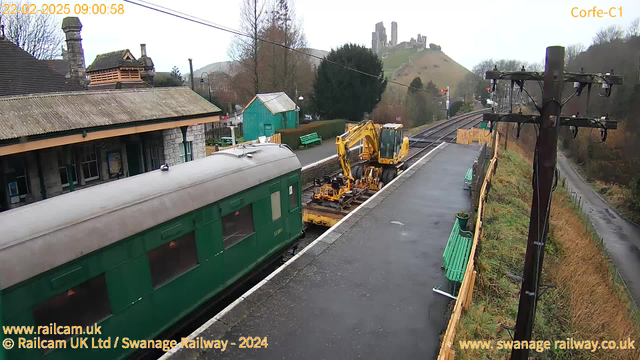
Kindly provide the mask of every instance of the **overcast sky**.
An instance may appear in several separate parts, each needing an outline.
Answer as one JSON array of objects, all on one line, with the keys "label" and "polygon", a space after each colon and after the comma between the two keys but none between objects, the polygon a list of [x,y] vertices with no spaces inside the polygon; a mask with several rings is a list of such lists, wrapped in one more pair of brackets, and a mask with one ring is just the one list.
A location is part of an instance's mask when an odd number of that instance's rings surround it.
[{"label": "overcast sky", "polygon": [[[622,17],[610,18],[573,18],[570,11],[574,6],[584,10],[587,6],[593,7],[594,3],[577,0],[547,0],[525,1],[513,0],[475,1],[418,1],[390,0],[382,1],[324,0],[320,1],[294,0],[298,19],[303,23],[309,46],[316,49],[329,50],[348,42],[371,46],[371,34],[376,22],[383,21],[390,39],[392,21],[398,22],[398,42],[406,41],[420,33],[427,36],[427,42],[441,45],[444,52],[469,69],[485,58],[514,58],[530,62],[539,62],[543,60],[546,47],[550,45],[566,45],[576,43],[591,44],[593,35],[602,27],[617,24],[626,29],[633,19],[640,16],[640,0],[596,1],[598,8],[607,11],[612,7],[622,8]],[[136,57],[140,56],[140,43],[146,43],[148,55],[153,59],[157,71],[169,71],[176,64],[184,75],[188,73],[188,58],[193,58],[194,70],[213,62],[228,60],[227,50],[231,39],[230,34],[152,11],[124,2],[124,15],[79,15],[84,27],[82,33],[87,67],[97,54],[128,48]],[[242,0],[149,0],[154,3],[235,29],[239,28],[239,11]],[[65,3],[97,3],[90,0],[76,2],[72,0]]]}]

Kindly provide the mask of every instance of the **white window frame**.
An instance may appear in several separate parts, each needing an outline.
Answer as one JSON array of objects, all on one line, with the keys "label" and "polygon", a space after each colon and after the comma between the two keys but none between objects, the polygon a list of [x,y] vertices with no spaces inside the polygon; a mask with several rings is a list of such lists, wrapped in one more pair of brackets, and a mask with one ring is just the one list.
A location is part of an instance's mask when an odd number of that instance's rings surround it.
[{"label": "white window frame", "polygon": [[[78,184],[78,177],[76,161],[75,156],[75,152],[72,151],[71,158],[71,163],[74,173],[75,171],[75,176],[76,180],[72,182],[74,185]],[[67,174],[67,178],[68,177],[68,173],[66,165],[64,158],[64,153],[62,150],[59,152],[60,156],[59,160],[62,160],[62,164],[59,164],[59,170],[64,169]],[[62,183],[62,178],[61,180],[61,184],[63,188],[67,187],[71,184],[67,181],[67,183]]]},{"label": "white window frame", "polygon": [[[22,199],[26,198],[27,195],[31,193],[31,191],[28,176],[28,170],[25,165],[23,167],[24,171],[23,175],[16,175],[16,183],[18,183],[18,179],[24,179],[24,181],[26,189],[26,193],[19,193],[19,197]],[[18,189],[19,191],[19,187],[18,185]]]},{"label": "white window frame", "polygon": [[[88,164],[95,162],[96,166],[97,173],[96,176],[86,177],[84,179],[85,181],[89,181],[99,179],[100,177],[100,167],[98,161],[97,153],[95,147],[91,145],[85,145],[83,146],[82,147],[82,153],[80,165],[81,168],[84,176],[84,167],[83,169],[84,164]],[[88,153],[87,154],[87,149],[90,149],[95,158],[91,160],[87,161],[85,161],[85,157]],[[89,164],[89,169],[90,169],[90,165]]]}]

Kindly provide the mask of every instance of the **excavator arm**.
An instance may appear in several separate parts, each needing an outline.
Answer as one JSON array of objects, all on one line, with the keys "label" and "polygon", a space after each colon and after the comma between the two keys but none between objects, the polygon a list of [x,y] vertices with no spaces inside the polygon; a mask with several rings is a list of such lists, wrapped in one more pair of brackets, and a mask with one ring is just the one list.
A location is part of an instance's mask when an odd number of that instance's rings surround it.
[{"label": "excavator arm", "polygon": [[343,134],[336,137],[336,142],[338,158],[343,171],[344,177],[349,180],[354,182],[354,179],[351,173],[351,166],[349,156],[349,149],[358,142],[363,139],[365,139],[366,145],[371,151],[371,156],[377,158],[379,151],[379,133],[374,123],[369,120],[356,126]]}]

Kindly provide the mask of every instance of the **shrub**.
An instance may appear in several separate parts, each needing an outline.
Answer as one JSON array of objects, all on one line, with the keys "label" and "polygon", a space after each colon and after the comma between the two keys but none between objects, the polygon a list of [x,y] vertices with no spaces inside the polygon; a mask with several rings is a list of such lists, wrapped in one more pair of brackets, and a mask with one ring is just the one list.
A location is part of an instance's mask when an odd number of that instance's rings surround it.
[{"label": "shrub", "polygon": [[302,125],[295,129],[281,129],[276,131],[282,135],[282,142],[290,146],[294,149],[298,148],[300,145],[300,136],[301,136],[316,132],[324,141],[333,141],[333,138],[338,135],[344,133],[347,120],[339,119],[334,120],[316,121],[311,123]]},{"label": "shrub", "polygon": [[631,182],[630,185],[632,193],[632,207],[636,209],[634,210],[639,213],[640,213],[640,176],[636,176]]}]

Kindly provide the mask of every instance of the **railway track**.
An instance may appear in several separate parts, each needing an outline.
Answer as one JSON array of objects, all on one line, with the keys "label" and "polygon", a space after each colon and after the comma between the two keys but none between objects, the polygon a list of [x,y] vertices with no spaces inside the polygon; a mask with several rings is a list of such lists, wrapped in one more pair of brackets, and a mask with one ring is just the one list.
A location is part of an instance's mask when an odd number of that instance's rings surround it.
[{"label": "railway track", "polygon": [[[178,341],[183,337],[185,337],[238,298],[244,293],[267,276],[294,254],[285,253],[282,260],[270,264],[249,277],[246,281],[241,282],[227,292],[209,308],[200,312],[197,316],[192,316],[187,323],[182,325],[180,330],[169,337]],[[456,139],[450,136],[460,128],[468,128],[472,127],[481,121],[482,111],[459,116],[432,127],[412,136],[412,138],[421,138],[425,140],[410,143],[410,150],[414,151],[405,161],[409,162],[420,154],[444,141]],[[306,238],[299,240],[298,250],[302,249],[327,230],[325,227],[311,225],[306,228]],[[159,350],[138,351],[127,358],[129,360],[154,360],[165,354]],[[303,188],[303,202],[308,201],[313,193],[313,185]]]},{"label": "railway track", "polygon": [[[458,129],[467,129],[476,125],[482,121],[482,114],[487,110],[482,110],[474,112],[460,115],[424,130],[410,137],[419,140],[415,140],[409,144],[410,150],[410,154],[405,160],[408,166],[423,153],[427,150],[436,146],[442,142],[447,140],[451,141],[456,139],[456,134]],[[302,188],[302,197],[303,203],[311,200],[314,190],[314,186],[311,182]],[[343,171],[339,170],[329,175],[334,177]]]},{"label": "railway track", "polygon": [[457,130],[471,128],[482,121],[482,115],[486,110],[480,110],[482,111],[462,115],[458,118],[455,118],[443,123],[425,130],[413,136],[414,141],[410,143],[410,149],[415,149],[404,161],[408,163],[426,150],[438,145],[442,142],[449,140],[455,140],[457,136]]}]

